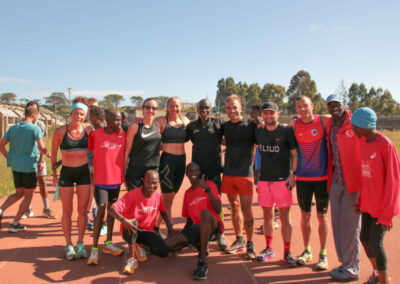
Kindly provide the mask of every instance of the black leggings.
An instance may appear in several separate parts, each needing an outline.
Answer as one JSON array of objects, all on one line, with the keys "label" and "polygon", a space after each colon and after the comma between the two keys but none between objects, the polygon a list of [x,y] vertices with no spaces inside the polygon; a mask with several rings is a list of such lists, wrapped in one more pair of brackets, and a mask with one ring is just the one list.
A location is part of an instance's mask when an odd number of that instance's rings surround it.
[{"label": "black leggings", "polygon": [[185,175],[186,165],[186,154],[180,155],[176,155],[164,152],[163,152],[160,158],[160,165],[159,169],[160,181],[161,189],[162,193],[177,193],[181,186],[183,179]]},{"label": "black leggings", "polygon": [[124,227],[122,236],[124,240],[128,243],[132,244],[135,243],[139,243],[149,247],[152,254],[157,256],[160,257],[167,257],[169,252],[168,248],[162,238],[153,232],[138,230],[136,234],[131,233],[131,235]]},{"label": "black leggings", "polygon": [[375,258],[377,265],[377,269],[380,271],[387,271],[387,260],[386,255],[383,244],[383,240],[385,233],[380,224],[376,224],[377,222],[377,218],[373,218],[370,214],[362,212],[362,226],[360,236],[361,241],[368,258]]}]

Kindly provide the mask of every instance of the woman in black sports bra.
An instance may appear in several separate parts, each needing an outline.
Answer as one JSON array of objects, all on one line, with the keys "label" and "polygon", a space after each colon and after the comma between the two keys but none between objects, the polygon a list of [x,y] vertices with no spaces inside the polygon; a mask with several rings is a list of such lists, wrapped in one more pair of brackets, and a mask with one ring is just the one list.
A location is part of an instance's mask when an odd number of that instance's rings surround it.
[{"label": "woman in black sports bra", "polygon": [[[159,123],[162,135],[162,154],[160,158],[160,165],[159,169],[161,192],[162,190],[164,204],[168,214],[172,218],[171,209],[174,198],[180,187],[185,176],[186,158],[184,145],[186,137],[186,125],[191,121],[185,116],[181,115],[181,100],[177,97],[170,97],[167,102],[167,115],[164,117],[158,117],[157,122]],[[159,230],[159,226],[163,219],[159,216],[156,223],[156,230]]]},{"label": "woman in black sports bra", "polygon": [[[87,224],[87,216],[86,212],[89,199],[90,174],[89,173],[87,156],[88,138],[89,133],[92,131],[92,127],[84,124],[87,111],[87,107],[82,99],[75,99],[71,107],[70,114],[70,123],[65,126],[60,127],[54,132],[52,147],[53,185],[59,185],[60,189],[60,194],[63,208],[62,221],[62,226],[67,245],[65,249],[66,258],[70,260],[74,258],[83,258],[87,256],[83,244],[83,239]],[[76,249],[73,247],[71,237],[71,220],[73,204],[74,184],[76,184],[76,189],[78,204],[77,206],[78,210],[78,240]],[[57,169],[56,165],[58,148],[60,148],[62,156],[62,166],[59,179],[57,177]]]},{"label": "woman in black sports bra", "polygon": [[146,171],[151,169],[157,171],[160,163],[160,155],[161,135],[159,126],[155,120],[158,108],[158,101],[154,98],[148,98],[143,103],[142,109],[143,113],[143,119],[140,123],[136,122],[128,128],[125,155],[125,168],[126,170],[125,175],[128,191],[140,187],[143,183],[143,178]]}]

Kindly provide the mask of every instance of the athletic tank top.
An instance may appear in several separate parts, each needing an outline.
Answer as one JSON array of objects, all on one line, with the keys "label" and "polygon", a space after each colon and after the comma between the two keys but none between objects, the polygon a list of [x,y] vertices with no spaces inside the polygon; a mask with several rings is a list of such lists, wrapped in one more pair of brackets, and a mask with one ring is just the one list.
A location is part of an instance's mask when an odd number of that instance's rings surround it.
[{"label": "athletic tank top", "polygon": [[131,162],[135,166],[155,167],[159,167],[159,156],[161,139],[161,135],[155,121],[153,121],[152,125],[148,128],[144,127],[144,123],[140,123],[138,126],[138,130],[134,138],[130,154],[130,159],[129,163],[131,166]]},{"label": "athletic tank top", "polygon": [[60,145],[61,152],[85,151],[87,151],[88,145],[88,135],[85,129],[84,128],[84,133],[82,137],[80,139],[76,140],[71,139],[68,135],[69,131],[68,129],[68,125],[67,124],[67,129]]},{"label": "athletic tank top", "polygon": [[186,128],[182,119],[181,118],[182,124],[182,126],[178,127],[172,127],[168,121],[168,117],[166,117],[167,121],[167,124],[162,134],[162,143],[184,143],[186,139]]},{"label": "athletic tank top", "polygon": [[303,123],[300,118],[295,120],[295,135],[298,145],[298,165],[296,179],[302,181],[318,181],[327,179],[327,165],[328,157],[326,135],[324,127],[320,115],[314,115],[314,119],[308,123]]}]

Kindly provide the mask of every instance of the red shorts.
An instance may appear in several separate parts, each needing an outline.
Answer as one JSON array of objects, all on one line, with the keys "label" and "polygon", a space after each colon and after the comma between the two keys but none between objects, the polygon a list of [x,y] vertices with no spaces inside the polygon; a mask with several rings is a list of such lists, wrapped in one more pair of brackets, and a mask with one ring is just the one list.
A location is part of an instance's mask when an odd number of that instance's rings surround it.
[{"label": "red shorts", "polygon": [[258,204],[263,207],[274,207],[275,205],[279,208],[283,208],[291,206],[293,202],[292,199],[292,192],[287,187],[287,181],[285,180],[283,181],[275,181],[271,182],[267,181],[259,181],[257,185],[258,199]]},{"label": "red shorts", "polygon": [[222,180],[221,191],[222,193],[231,194],[247,195],[252,196],[253,194],[253,177],[239,177],[227,176],[223,175]]}]

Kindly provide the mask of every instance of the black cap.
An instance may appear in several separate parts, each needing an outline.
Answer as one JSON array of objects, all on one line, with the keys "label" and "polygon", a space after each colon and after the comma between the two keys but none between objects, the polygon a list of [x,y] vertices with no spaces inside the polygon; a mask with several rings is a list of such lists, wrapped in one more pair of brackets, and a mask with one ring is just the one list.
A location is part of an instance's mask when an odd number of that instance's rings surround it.
[{"label": "black cap", "polygon": [[268,102],[264,104],[263,104],[261,108],[262,111],[267,110],[271,110],[277,112],[279,112],[279,108],[278,105],[273,102]]}]

